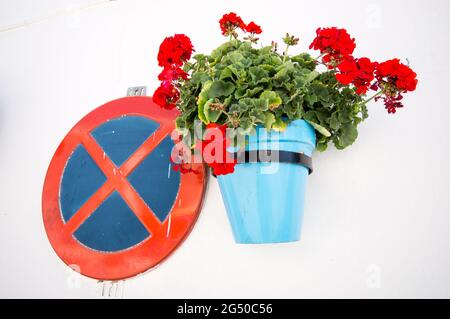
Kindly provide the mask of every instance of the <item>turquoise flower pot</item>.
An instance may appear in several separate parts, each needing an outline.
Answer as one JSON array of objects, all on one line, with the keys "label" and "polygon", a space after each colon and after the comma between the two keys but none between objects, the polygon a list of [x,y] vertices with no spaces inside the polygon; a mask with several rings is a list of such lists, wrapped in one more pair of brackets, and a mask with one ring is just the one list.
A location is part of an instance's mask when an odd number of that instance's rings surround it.
[{"label": "turquoise flower pot", "polygon": [[[234,173],[217,177],[235,241],[242,244],[262,244],[291,242],[300,240],[300,235],[306,186],[309,170],[304,166],[297,164],[279,162],[266,163],[256,162],[254,163],[241,163],[236,165]],[[302,153],[311,157],[316,145],[316,136],[313,127],[304,120],[296,120],[291,123],[284,132],[267,131],[263,128],[257,128],[257,134],[250,136],[246,147],[247,151],[269,150]]]}]

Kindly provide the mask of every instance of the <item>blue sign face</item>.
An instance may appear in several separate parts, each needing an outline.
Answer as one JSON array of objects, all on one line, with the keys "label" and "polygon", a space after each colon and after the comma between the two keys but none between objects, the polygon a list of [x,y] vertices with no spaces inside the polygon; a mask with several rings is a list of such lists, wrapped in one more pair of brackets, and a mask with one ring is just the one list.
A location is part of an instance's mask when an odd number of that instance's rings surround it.
[{"label": "blue sign face", "polygon": [[79,273],[100,280],[121,280],[144,272],[156,266],[174,251],[188,235],[195,223],[202,205],[207,179],[207,171],[202,163],[193,163],[191,172],[174,171],[170,159],[174,144],[170,138],[175,126],[175,121],[180,112],[176,109],[164,109],[155,104],[150,96],[133,96],[110,101],[95,109],[80,120],[62,140],[49,165],[44,183],[42,195],[42,211],[45,230],[52,247],[66,265],[78,265]]},{"label": "blue sign face", "polygon": [[[77,229],[73,234],[74,238],[87,247],[100,252],[116,252],[128,249],[141,243],[151,237],[151,233],[147,230],[118,191],[113,191]],[[152,211],[160,222],[164,222],[172,208],[180,187],[180,173],[172,169],[170,159],[171,151],[174,145],[168,135],[138,165],[126,178],[134,190]],[[80,209],[99,189],[108,180],[89,153],[83,144],[79,144],[70,156],[65,167],[61,180],[59,201],[63,221],[67,223]],[[93,129],[90,134],[104,153],[118,169],[136,152],[145,141],[152,138],[152,134],[158,129],[159,124],[145,117],[128,115],[112,119]]]}]

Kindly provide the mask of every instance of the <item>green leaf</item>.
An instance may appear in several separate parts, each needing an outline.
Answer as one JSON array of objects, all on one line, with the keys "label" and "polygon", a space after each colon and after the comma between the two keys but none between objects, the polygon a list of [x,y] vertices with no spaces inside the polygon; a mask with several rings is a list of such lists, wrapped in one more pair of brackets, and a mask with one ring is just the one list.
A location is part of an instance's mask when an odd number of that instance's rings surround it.
[{"label": "green leaf", "polygon": [[269,104],[268,99],[259,98],[257,99],[251,99],[251,103],[254,108],[260,111],[267,111],[269,108]]},{"label": "green leaf", "polygon": [[206,59],[207,57],[206,55],[202,54],[196,54],[193,56],[193,60],[194,59],[197,61],[202,61]]},{"label": "green leaf", "polygon": [[207,101],[204,106],[204,114],[207,121],[214,123],[218,120],[220,116],[223,112],[221,111],[216,110],[212,110],[210,106],[211,106],[212,103],[215,103],[215,99],[211,99]]},{"label": "green leaf", "polygon": [[309,83],[316,79],[319,75],[320,74],[316,71],[313,71],[309,73],[306,77],[306,82]]},{"label": "green leaf", "polygon": [[253,84],[267,83],[269,80],[269,73],[265,70],[264,69],[259,67],[253,66],[254,67],[250,67],[248,72],[251,77]]},{"label": "green leaf", "polygon": [[264,89],[260,87],[254,87],[256,88],[248,89],[243,88],[235,91],[234,95],[236,99],[239,99],[247,97],[252,97],[256,95],[262,91]]},{"label": "green leaf", "polygon": [[327,148],[328,147],[328,143],[322,142],[321,143],[317,143],[316,148],[316,150],[320,152],[324,152]]},{"label": "green leaf", "polygon": [[234,51],[227,54],[227,58],[229,59],[232,64],[238,64],[244,60],[244,56],[239,52],[238,51]]},{"label": "green leaf", "polygon": [[235,86],[233,83],[221,80],[217,81],[213,81],[208,91],[208,98],[212,98],[231,95],[234,91],[235,90]]},{"label": "green leaf", "polygon": [[358,132],[356,126],[350,123],[346,124],[344,124],[340,130],[340,137],[339,142],[340,140],[340,145],[344,148],[354,143],[358,136]]},{"label": "green leaf", "polygon": [[248,97],[252,97],[259,93],[264,89],[260,87],[256,87],[252,89],[247,89],[245,95],[243,96]]},{"label": "green leaf", "polygon": [[301,53],[301,54],[291,57],[292,62],[297,62],[301,67],[306,69],[313,70],[316,68],[316,61],[307,53]]},{"label": "green leaf", "polygon": [[272,125],[272,129],[275,131],[282,132],[280,131],[285,131],[287,127],[287,123],[286,123],[280,118],[276,118],[275,122]]},{"label": "green leaf", "polygon": [[352,121],[352,113],[350,107],[350,105],[345,105],[339,109],[339,112],[338,117],[340,122],[343,123],[348,123]]},{"label": "green leaf", "polygon": [[236,99],[240,99],[244,97],[245,97],[246,93],[246,89],[244,88],[240,88],[236,90],[235,89],[234,95]]},{"label": "green leaf", "polygon": [[253,107],[253,102],[251,98],[242,98],[244,99],[240,99],[238,103],[238,112],[243,113],[247,111]]},{"label": "green leaf", "polygon": [[227,67],[221,71],[219,79],[222,80],[230,79],[230,80],[234,81],[236,77],[233,71],[228,67]]},{"label": "green leaf", "polygon": [[253,130],[253,125],[252,121],[248,118],[244,118],[240,120],[240,126],[244,131],[247,135],[248,134]]},{"label": "green leaf", "polygon": [[269,131],[272,127],[276,120],[274,114],[269,112],[266,112],[265,114],[265,118],[264,125],[267,131]]},{"label": "green leaf", "polygon": [[254,109],[249,112],[249,115],[251,119],[254,123],[264,123],[265,121],[265,116],[263,112],[259,110],[255,109]]},{"label": "green leaf", "polygon": [[202,89],[199,94],[198,100],[197,101],[197,105],[201,105],[203,106],[209,98],[208,97],[208,92],[213,82],[212,81],[208,81],[204,83]]},{"label": "green leaf", "polygon": [[288,73],[289,72],[294,69],[294,65],[291,61],[287,61],[279,67],[277,68],[277,72],[274,77],[276,79],[282,79],[287,77]]},{"label": "green leaf", "polygon": [[276,70],[274,66],[269,64],[262,64],[258,66],[268,72],[269,76],[271,76],[275,74],[276,72]]},{"label": "green leaf", "polygon": [[227,64],[236,66],[239,68],[247,68],[251,66],[252,62],[252,60],[244,56],[245,51],[243,52],[235,51],[231,51],[233,52],[229,52],[223,59],[223,62]]},{"label": "green leaf", "polygon": [[319,109],[315,111],[316,116],[319,121],[320,124],[323,125],[328,126],[328,121],[330,117],[330,113],[328,110],[324,109]]},{"label": "green leaf", "polygon": [[209,120],[205,117],[204,110],[204,106],[205,104],[208,100],[208,93],[211,86],[213,82],[212,81],[208,81],[203,84],[203,87],[199,95],[199,97],[197,101],[198,109],[198,116],[201,121],[206,124],[209,124]]},{"label": "green leaf", "polygon": [[263,48],[259,49],[259,54],[261,55],[265,55],[270,54],[273,48],[271,47],[273,46],[264,46],[266,47],[261,47]]},{"label": "green leaf", "polygon": [[366,104],[362,104],[361,107],[362,120],[364,120],[368,118],[368,111],[367,106]]},{"label": "green leaf", "polygon": [[338,112],[335,112],[331,115],[330,120],[330,128],[336,131],[339,130],[341,124],[338,117]]},{"label": "green leaf", "polygon": [[305,96],[305,101],[306,101],[308,105],[312,107],[313,105],[315,105],[313,104],[318,102],[318,97],[314,94],[309,94]]},{"label": "green leaf", "polygon": [[198,73],[194,73],[189,80],[190,84],[196,85],[201,84],[206,82],[211,79],[210,78],[208,74],[203,72],[196,72]]},{"label": "green leaf", "polygon": [[331,135],[331,133],[324,127],[316,123],[307,120],[307,122],[313,126],[318,132],[326,137],[330,137]]},{"label": "green leaf", "polygon": [[260,99],[264,99],[268,101],[269,108],[273,110],[274,109],[278,107],[278,106],[282,104],[282,100],[281,98],[276,92],[272,91],[267,91],[267,90],[263,92],[262,92],[260,96]]},{"label": "green leaf", "polygon": [[326,137],[322,135],[317,135],[316,141],[317,139],[316,146],[316,150],[319,150],[317,151],[322,152],[326,150],[327,149],[330,138],[331,137]]},{"label": "green leaf", "polygon": [[209,124],[210,123],[208,119],[206,117],[204,111],[204,104],[200,104],[202,105],[198,105],[198,116],[201,121],[206,124]]},{"label": "green leaf", "polygon": [[186,127],[186,121],[184,117],[180,116],[179,115],[176,119],[175,123],[176,125],[176,129],[182,129]]},{"label": "green leaf", "polygon": [[237,113],[241,112],[241,105],[239,104],[233,104],[229,107],[229,111],[230,113],[239,112]]},{"label": "green leaf", "polygon": [[212,52],[210,56],[210,61],[212,65],[212,66],[216,63],[221,60],[221,59],[225,54],[233,49],[234,49],[234,42],[230,41],[224,43],[214,50]]},{"label": "green leaf", "polygon": [[330,97],[327,87],[324,84],[316,82],[310,85],[310,89],[311,93],[317,96],[319,100],[327,102],[329,101]]},{"label": "green leaf", "polygon": [[290,102],[286,103],[283,104],[283,110],[291,120],[302,118],[303,112],[303,106],[302,108],[303,98],[301,97]]},{"label": "green leaf", "polygon": [[232,101],[232,97],[231,96],[224,99],[224,103],[223,103],[226,107],[230,106],[230,105]]}]

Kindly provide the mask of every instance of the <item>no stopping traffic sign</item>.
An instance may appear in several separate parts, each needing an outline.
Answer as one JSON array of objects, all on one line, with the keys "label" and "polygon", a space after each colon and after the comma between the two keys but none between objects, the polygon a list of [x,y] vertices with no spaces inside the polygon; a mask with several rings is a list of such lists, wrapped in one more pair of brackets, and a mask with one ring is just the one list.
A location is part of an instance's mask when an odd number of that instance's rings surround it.
[{"label": "no stopping traffic sign", "polygon": [[42,198],[43,220],[50,243],[60,258],[68,265],[75,264],[82,274],[96,279],[111,280],[123,279],[143,272],[155,266],[168,256],[187,236],[195,222],[202,204],[206,182],[205,170],[201,164],[197,164],[196,172],[181,173],[172,169],[170,159],[173,143],[170,137],[177,114],[177,110],[165,110],[156,105],[150,97],[135,96],[123,98],[109,102],[91,112],[73,127],[60,144],[51,161],[45,179]]}]

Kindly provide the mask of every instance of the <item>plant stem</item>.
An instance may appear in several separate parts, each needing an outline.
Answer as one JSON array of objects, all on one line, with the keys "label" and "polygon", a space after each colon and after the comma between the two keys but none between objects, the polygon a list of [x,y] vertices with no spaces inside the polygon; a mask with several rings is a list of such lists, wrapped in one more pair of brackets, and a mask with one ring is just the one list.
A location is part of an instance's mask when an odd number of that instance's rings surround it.
[{"label": "plant stem", "polygon": [[370,98],[364,101],[363,101],[361,105],[364,105],[371,101],[377,97],[383,94],[383,90],[381,90],[378,92]]},{"label": "plant stem", "polygon": [[319,61],[319,59],[323,57],[325,54],[325,53],[320,55],[314,60]]},{"label": "plant stem", "polygon": [[284,55],[283,59],[283,63],[286,62],[288,51],[288,50],[290,46],[289,43],[286,47],[286,48],[283,54]]},{"label": "plant stem", "polygon": [[328,66],[320,60],[325,54],[326,53],[319,55],[317,58],[313,59],[316,63],[316,64],[320,64],[328,68]]}]

